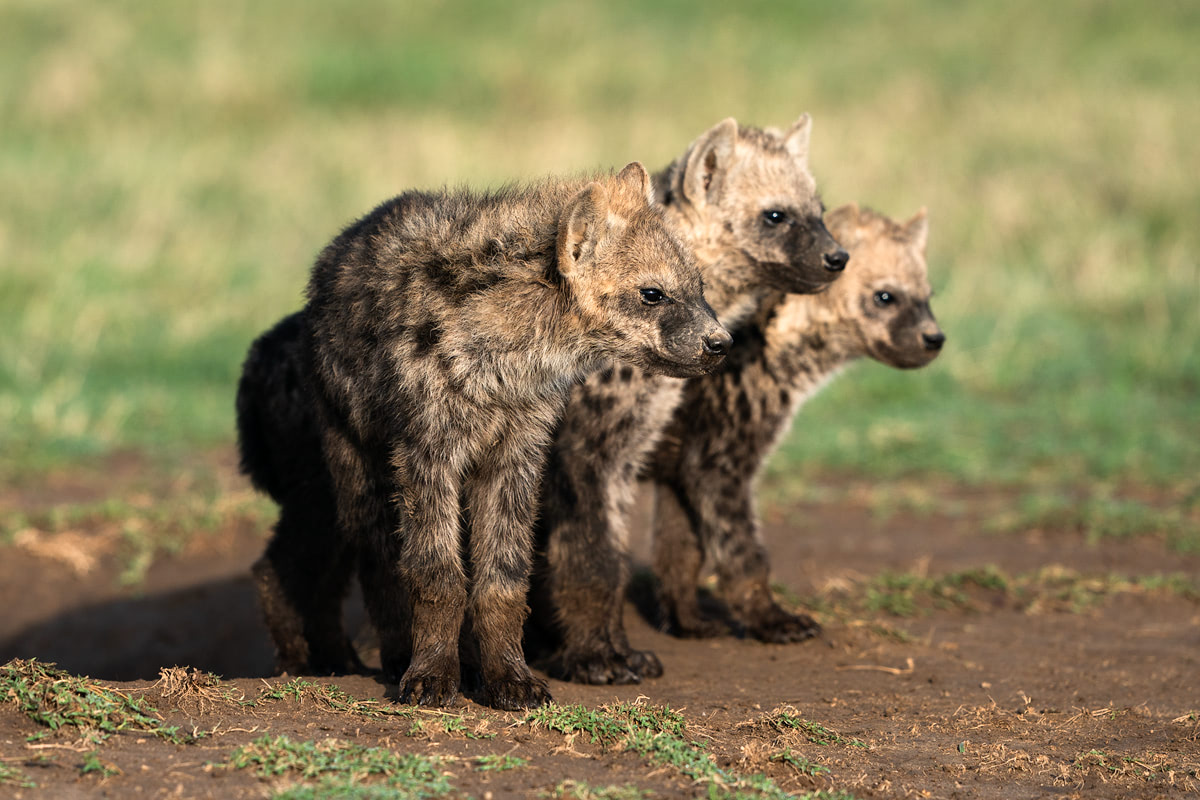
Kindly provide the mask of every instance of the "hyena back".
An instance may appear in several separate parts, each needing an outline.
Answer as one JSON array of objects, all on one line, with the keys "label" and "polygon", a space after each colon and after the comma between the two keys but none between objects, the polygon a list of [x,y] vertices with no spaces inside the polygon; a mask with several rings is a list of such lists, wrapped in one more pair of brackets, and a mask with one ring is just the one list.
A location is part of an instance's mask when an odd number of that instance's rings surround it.
[{"label": "hyena back", "polygon": [[615,358],[680,377],[701,374],[718,364],[730,340],[702,297],[700,271],[650,200],[650,176],[635,162],[616,176],[485,193],[408,193],[384,204],[348,228],[323,251],[313,268],[304,315],[303,362],[315,391],[322,450],[332,481],[339,535],[366,561],[364,593],[380,636],[385,668],[406,669],[400,680],[401,700],[440,705],[453,701],[459,686],[458,643],[466,614],[478,644],[484,697],[499,708],[520,708],[549,701],[547,686],[530,672],[520,651],[530,556],[530,533],[545,450],[570,386],[602,359]]},{"label": "hyena back", "polygon": [[[679,402],[683,382],[615,365],[595,373],[574,391],[556,435],[547,470],[538,525],[539,558],[534,573],[528,645],[558,677],[588,683],[628,683],[661,674],[661,665],[652,653],[632,649],[625,635],[621,609],[629,570],[625,528],[638,472]],[[697,138],[684,155],[655,177],[656,195],[695,252],[704,275],[706,295],[722,322],[731,327],[752,313],[774,292],[817,292],[839,277],[848,256],[826,229],[808,159],[811,122],[805,114],[786,131],[738,126],[731,118]]]},{"label": "hyena back", "polygon": [[925,257],[927,222],[924,210],[904,224],[850,204],[828,215],[829,228],[852,255],[846,275],[822,295],[781,295],[733,333],[738,344],[720,372],[688,381],[683,400],[647,469],[655,490],[654,567],[660,582],[660,599],[669,629],[682,636],[712,636],[729,630],[723,620],[704,616],[697,599],[697,584],[705,560],[716,573],[719,593],[736,627],[761,640],[779,642],[803,640],[819,630],[814,620],[786,612],[773,600],[769,586],[769,559],[761,541],[753,491],[762,466],[801,405],[850,361],[865,356],[897,368],[923,367],[937,356],[945,339],[929,307],[930,293]]}]

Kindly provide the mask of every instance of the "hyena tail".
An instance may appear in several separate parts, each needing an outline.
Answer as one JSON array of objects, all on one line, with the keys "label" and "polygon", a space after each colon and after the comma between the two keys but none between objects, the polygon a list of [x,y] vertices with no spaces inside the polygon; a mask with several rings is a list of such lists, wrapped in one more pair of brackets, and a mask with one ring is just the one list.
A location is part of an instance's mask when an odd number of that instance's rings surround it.
[{"label": "hyena tail", "polygon": [[253,343],[245,360],[237,392],[236,406],[240,468],[256,487],[280,503],[299,486],[314,479],[322,469],[319,435],[312,392],[303,376],[303,312],[296,312],[283,319]]}]

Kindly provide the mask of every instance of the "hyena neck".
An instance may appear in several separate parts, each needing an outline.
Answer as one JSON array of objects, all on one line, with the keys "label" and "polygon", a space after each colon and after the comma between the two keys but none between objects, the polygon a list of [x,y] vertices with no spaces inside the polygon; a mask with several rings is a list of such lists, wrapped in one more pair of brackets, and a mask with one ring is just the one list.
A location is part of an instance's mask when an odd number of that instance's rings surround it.
[{"label": "hyena neck", "polygon": [[814,393],[846,365],[862,355],[861,348],[852,330],[824,308],[820,296],[780,294],[762,313],[765,343],[764,356],[777,380],[789,386],[803,397]]},{"label": "hyena neck", "polygon": [[593,326],[589,326],[577,305],[568,298],[565,288],[541,281],[524,281],[519,278],[501,283],[489,299],[488,316],[501,308],[505,323],[484,328],[484,319],[465,328],[471,342],[463,349],[473,355],[455,366],[478,399],[515,403],[524,399],[535,402],[566,396],[572,386],[601,365],[607,352],[606,344]]},{"label": "hyena neck", "polygon": [[776,293],[763,285],[747,285],[743,277],[753,273],[755,263],[737,248],[719,246],[696,251],[696,258],[701,268],[705,284],[705,297],[723,325],[731,329],[741,325],[761,311]]}]

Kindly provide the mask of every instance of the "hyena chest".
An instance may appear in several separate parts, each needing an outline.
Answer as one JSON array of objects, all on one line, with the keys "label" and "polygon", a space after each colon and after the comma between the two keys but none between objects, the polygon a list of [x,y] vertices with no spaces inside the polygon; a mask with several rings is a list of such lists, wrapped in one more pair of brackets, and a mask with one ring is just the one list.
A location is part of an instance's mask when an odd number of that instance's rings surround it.
[{"label": "hyena chest", "polygon": [[510,453],[527,452],[548,446],[551,430],[561,415],[566,396],[564,392],[544,397],[507,397],[504,401],[476,402],[466,395],[450,395],[420,403],[417,412],[409,416],[404,442],[410,447],[420,448],[429,457],[440,458],[457,471],[463,473],[474,471],[480,465]]}]

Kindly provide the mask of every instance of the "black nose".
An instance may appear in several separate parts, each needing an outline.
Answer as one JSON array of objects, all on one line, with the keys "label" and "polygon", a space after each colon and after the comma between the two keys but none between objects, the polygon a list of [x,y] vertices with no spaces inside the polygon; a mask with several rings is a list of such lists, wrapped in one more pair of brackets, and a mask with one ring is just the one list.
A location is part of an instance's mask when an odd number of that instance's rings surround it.
[{"label": "black nose", "polygon": [[932,334],[923,332],[922,336],[926,349],[931,350],[941,350],[946,338],[944,333],[940,331]]},{"label": "black nose", "polygon": [[732,343],[732,338],[730,334],[724,330],[718,333],[707,335],[703,338],[704,349],[707,354],[715,356],[723,356],[727,354],[728,350]]},{"label": "black nose", "polygon": [[826,269],[832,272],[838,272],[843,271],[849,260],[849,254],[844,250],[839,248],[838,250],[823,255]]}]

